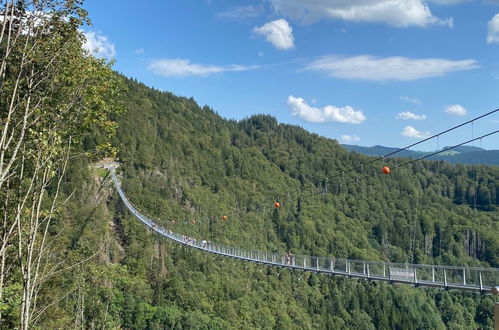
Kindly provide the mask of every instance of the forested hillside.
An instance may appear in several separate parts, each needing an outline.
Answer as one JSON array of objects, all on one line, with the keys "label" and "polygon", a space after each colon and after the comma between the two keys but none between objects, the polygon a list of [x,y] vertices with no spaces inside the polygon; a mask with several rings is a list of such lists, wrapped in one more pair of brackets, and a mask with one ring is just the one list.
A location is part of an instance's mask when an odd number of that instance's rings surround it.
[{"label": "forested hillside", "polygon": [[[112,40],[90,28],[90,20],[82,0],[9,0],[0,2],[0,268],[0,329],[457,329],[491,329],[494,299],[490,295],[422,288],[336,277],[236,261],[182,247],[154,234],[129,213],[117,195],[107,171],[98,165],[113,158],[121,164],[118,170],[126,194],[138,209],[169,229],[187,236],[238,247],[330,257],[416,263],[499,267],[499,167],[477,165],[455,165],[438,161],[421,161],[398,167],[409,160],[390,158],[384,163],[367,164],[372,158],[343,150],[336,142],[310,133],[299,127],[280,124],[275,118],[260,114],[240,121],[226,120],[208,106],[200,107],[194,100],[155,90],[113,71],[111,58],[117,54]],[[200,65],[184,58],[166,62],[219,74],[230,73],[247,80],[252,70],[258,86],[267,70],[256,70],[259,65]],[[115,10],[128,7],[101,2],[106,4],[118,21],[100,10],[108,26],[122,30],[118,49],[129,49],[135,41],[119,22],[141,22],[132,4],[131,19]],[[172,23],[171,27],[153,27],[194,45],[184,34],[169,33],[174,29],[190,31],[189,11],[157,10],[175,15],[159,21],[146,12],[148,23]],[[133,25],[133,34],[142,35],[136,27],[146,28],[144,22]],[[134,56],[145,56],[146,45],[134,51]],[[128,73],[125,57],[119,57],[120,68]],[[391,175],[381,174],[383,165],[392,167]],[[182,49],[166,38],[162,44]],[[353,111],[363,120],[362,111]],[[223,97],[207,89],[205,93]],[[158,2],[178,5],[184,2]],[[466,153],[477,160],[477,154]]]},{"label": "forested hillside", "polygon": [[[395,170],[389,177],[380,173],[381,166],[399,163],[399,159],[390,159],[386,164],[374,164],[342,176],[341,172],[368,161],[369,157],[347,152],[334,141],[311,134],[298,127],[280,124],[273,117],[258,115],[238,122],[223,119],[207,106],[201,108],[192,100],[152,89],[126,78],[127,91],[122,97],[124,110],[113,118],[120,125],[112,143],[117,148],[123,187],[131,201],[142,211],[177,232],[236,246],[317,255],[406,262],[499,267],[498,209],[499,201],[499,167],[453,165],[442,162],[420,162]],[[62,194],[71,197],[50,228],[50,235],[54,236],[65,266],[43,288],[39,299],[43,312],[35,322],[40,328],[217,329],[320,329],[436,329],[491,328],[494,301],[490,296],[371,282],[280,269],[223,259],[180,247],[150,232],[124,208],[105,172],[91,167],[96,158],[76,157],[69,163]],[[16,289],[7,292],[2,306],[6,320],[3,324],[6,328],[16,326]],[[108,140],[97,128],[82,141],[84,150],[93,150]],[[278,211],[271,207],[276,199],[286,201]]]},{"label": "forested hillside", "polygon": [[[499,165],[499,150],[486,150],[482,148],[471,146],[462,146],[446,152],[428,157],[429,160],[441,160],[452,163],[475,164],[481,164],[497,166]],[[383,156],[399,149],[395,148],[380,146],[366,147],[354,145],[348,145],[344,144],[341,146],[350,151],[354,151],[363,154],[373,156]],[[426,156],[436,151],[427,152],[408,150],[404,150],[393,156],[400,157],[404,157],[417,158]]]},{"label": "forested hillside", "polygon": [[[497,167],[454,165],[441,162],[419,162],[396,170],[391,176],[375,175],[351,182],[358,175],[380,172],[380,166],[398,162],[394,160],[341,176],[340,172],[367,161],[367,157],[346,152],[336,142],[309,133],[298,127],[279,124],[273,117],[258,115],[239,122],[224,120],[208,107],[200,107],[192,100],[151,89],[127,79],[128,91],[125,97],[125,111],[117,120],[120,126],[114,143],[118,149],[124,188],[133,203],[144,212],[175,231],[236,246],[318,255],[404,262],[499,266],[499,244],[498,237],[499,171]],[[77,277],[67,273],[67,281],[78,288],[67,302],[66,312],[79,310],[73,322],[87,327],[164,328],[325,328],[486,328],[491,326],[493,298],[469,293],[442,291],[376,283],[283,270],[222,259],[182,248],[150,233],[127,212],[114,193],[108,179],[95,179],[90,169],[80,163],[68,178],[82,194],[72,202],[73,212],[67,212],[75,228],[69,245],[73,254],[89,256],[100,248],[99,260],[83,263]],[[269,208],[277,198],[291,200],[277,211]],[[100,138],[87,138],[85,147],[91,150]],[[323,193],[310,195],[310,183]]]}]

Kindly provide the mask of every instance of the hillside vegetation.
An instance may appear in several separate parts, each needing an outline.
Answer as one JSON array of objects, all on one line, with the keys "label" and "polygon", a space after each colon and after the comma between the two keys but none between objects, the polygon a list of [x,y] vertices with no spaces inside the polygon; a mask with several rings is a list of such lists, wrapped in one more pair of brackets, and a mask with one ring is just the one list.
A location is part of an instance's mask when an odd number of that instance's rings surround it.
[{"label": "hillside vegetation", "polygon": [[[404,262],[499,266],[498,212],[499,196],[499,172],[497,167],[454,165],[441,162],[418,162],[409,167],[397,169],[391,176],[374,175],[352,182],[355,177],[380,171],[381,164],[341,176],[341,172],[368,160],[363,156],[346,152],[334,141],[311,134],[298,127],[279,124],[273,117],[258,115],[239,122],[224,120],[208,107],[200,107],[192,100],[151,89],[132,80],[127,80],[126,109],[118,119],[119,129],[114,144],[118,147],[124,190],[138,208],[164,225],[191,236],[242,247],[318,255]],[[75,238],[75,251],[94,251],[98,245],[106,248],[99,262],[85,263],[79,279],[85,301],[93,301],[82,310],[81,321],[85,325],[133,328],[278,328],[283,329],[344,328],[486,328],[492,325],[492,298],[471,293],[451,292],[353,280],[279,269],[227,260],[179,247],[149,232],[126,211],[107,181],[99,184],[80,166],[80,178],[87,182],[85,194],[93,195],[102,183],[112,197],[107,205],[102,201]],[[290,201],[277,211],[270,208],[277,197]],[[92,209],[84,199],[80,199],[74,209]],[[87,149],[99,142],[99,137],[86,140]],[[222,214],[229,216],[227,221],[221,221]]]},{"label": "hillside vegetation", "polygon": [[[207,106],[201,107],[192,100],[149,88],[126,78],[127,91],[122,97],[124,111],[113,118],[120,125],[112,143],[117,148],[123,187],[131,201],[142,211],[177,232],[234,246],[327,256],[435,264],[499,266],[498,210],[499,200],[499,168],[485,166],[453,165],[442,162],[420,162],[396,170],[389,176],[381,175],[380,168],[391,163],[373,165],[344,175],[340,173],[371,158],[344,151],[335,141],[311,134],[298,127],[280,124],[273,117],[258,115],[238,122],[223,119]],[[181,247],[150,232],[127,211],[114,191],[109,178],[91,167],[93,159],[78,157],[71,160],[63,185],[63,196],[72,196],[50,228],[66,267],[44,286],[38,303],[46,308],[35,323],[41,328],[210,329],[342,329],[445,329],[491,328],[494,299],[472,293],[416,288],[320,275],[227,260]],[[7,327],[16,326],[16,292],[14,287],[3,301]],[[92,150],[106,142],[107,136],[96,129],[83,140],[83,149]],[[271,207],[276,199],[287,201],[278,211]]]},{"label": "hillside vegetation", "polygon": [[[432,156],[430,156],[426,159],[433,160],[441,160],[452,163],[471,164],[481,164],[499,166],[499,150],[486,150],[480,147],[468,146],[461,146],[448,151],[443,151],[442,153]],[[348,145],[344,144],[341,146],[348,150],[371,156],[382,156],[398,150],[397,148],[393,148],[381,146],[366,147],[355,145]],[[396,157],[405,157],[416,158],[423,157],[435,152],[436,151],[427,152],[408,150],[404,150],[393,156]]]}]

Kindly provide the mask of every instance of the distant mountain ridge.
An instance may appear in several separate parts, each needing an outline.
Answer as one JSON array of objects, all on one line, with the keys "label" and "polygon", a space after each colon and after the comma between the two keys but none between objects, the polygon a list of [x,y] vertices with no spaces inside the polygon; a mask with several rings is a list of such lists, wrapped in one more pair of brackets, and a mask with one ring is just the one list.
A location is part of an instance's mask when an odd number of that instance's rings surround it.
[{"label": "distant mountain ridge", "polygon": [[[471,146],[461,146],[454,149],[446,151],[438,155],[428,157],[429,160],[441,160],[452,163],[475,164],[484,164],[488,165],[499,166],[499,150],[487,150],[479,147]],[[382,156],[398,150],[400,148],[389,147],[378,145],[371,147],[367,147],[355,145],[342,144],[341,146],[347,150],[371,156]],[[397,157],[418,158],[434,152],[434,151],[429,152],[406,150],[404,150],[390,157]]]}]

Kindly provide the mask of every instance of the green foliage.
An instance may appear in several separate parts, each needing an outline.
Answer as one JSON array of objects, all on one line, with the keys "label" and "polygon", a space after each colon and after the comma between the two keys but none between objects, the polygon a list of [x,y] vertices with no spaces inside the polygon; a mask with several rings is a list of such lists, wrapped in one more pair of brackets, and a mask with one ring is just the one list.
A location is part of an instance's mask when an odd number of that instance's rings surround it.
[{"label": "green foliage", "polygon": [[[84,204],[77,210],[84,220],[70,227],[67,222],[72,219],[63,215],[75,205],[65,205],[65,200],[71,198],[73,191],[65,191],[67,182],[62,182],[68,161],[80,156],[82,141],[87,134],[98,131],[98,138],[94,138],[96,150],[85,150],[94,154],[112,154],[111,137],[116,131],[117,124],[114,120],[120,107],[120,94],[123,90],[122,78],[113,72],[109,63],[94,58],[83,50],[83,33],[79,27],[88,20],[79,0],[48,0],[44,1],[4,1],[0,6],[3,25],[0,41],[0,132],[0,210],[2,221],[0,228],[0,327],[28,329],[37,325],[45,311],[51,306],[58,312],[59,305],[54,303],[54,296],[69,294],[51,278],[64,269],[71,268],[70,263],[95,248],[99,237],[84,242],[86,227],[99,215]],[[45,324],[48,329],[58,327],[58,322],[66,322],[70,317],[60,317]],[[82,255],[69,255],[72,249],[79,249]],[[79,189],[85,180],[81,180],[77,184]]]},{"label": "green foliage", "polygon": [[[342,172],[355,165],[369,161],[368,157],[345,152],[336,142],[309,133],[298,127],[279,124],[273,117],[258,115],[239,122],[224,120],[208,107],[200,107],[192,100],[151,89],[132,80],[126,80],[125,109],[116,119],[119,125],[113,144],[122,163],[124,190],[137,207],[166,227],[186,235],[241,247],[317,255],[408,262],[499,266],[499,247],[497,214],[499,171],[496,167],[452,165],[441,162],[423,162],[395,170],[391,176],[376,175],[383,163],[341,176]],[[72,316],[72,323],[88,328],[173,329],[383,329],[390,328],[403,329],[486,328],[491,325],[491,298],[469,293],[451,292],[363,281],[268,267],[208,255],[179,246],[153,234],[128,213],[115,194],[109,181],[92,177],[83,161],[71,166],[66,189],[78,188],[76,197],[67,205],[61,226],[66,228],[68,256],[71,260],[80,260],[99,250],[98,256],[79,267],[77,274],[64,273],[58,280],[76,291],[56,310]],[[271,206],[277,198],[285,204],[278,211]],[[56,311],[51,309],[40,323],[47,322]],[[87,148],[93,149],[93,142],[88,138]],[[366,179],[353,180],[367,173]],[[61,321],[60,327],[69,327]]]}]

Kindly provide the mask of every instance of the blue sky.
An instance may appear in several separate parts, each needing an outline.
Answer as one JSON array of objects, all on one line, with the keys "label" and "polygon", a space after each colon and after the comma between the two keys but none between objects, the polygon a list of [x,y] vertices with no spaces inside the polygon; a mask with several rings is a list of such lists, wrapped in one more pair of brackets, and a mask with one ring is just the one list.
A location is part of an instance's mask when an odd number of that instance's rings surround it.
[{"label": "blue sky", "polygon": [[[247,0],[187,0],[183,1],[149,0],[138,5],[136,0],[87,0],[85,6],[94,25],[85,29],[88,49],[97,56],[116,59],[115,69],[148,85],[183,96],[193,97],[201,105],[207,104],[224,117],[238,119],[261,113],[273,115],[281,122],[299,125],[310,131],[346,143],[364,145],[404,146],[499,107],[499,0]],[[499,112],[456,132],[419,146],[418,150],[429,150],[453,144],[499,129]],[[473,144],[490,149],[499,149],[499,134]]]}]

